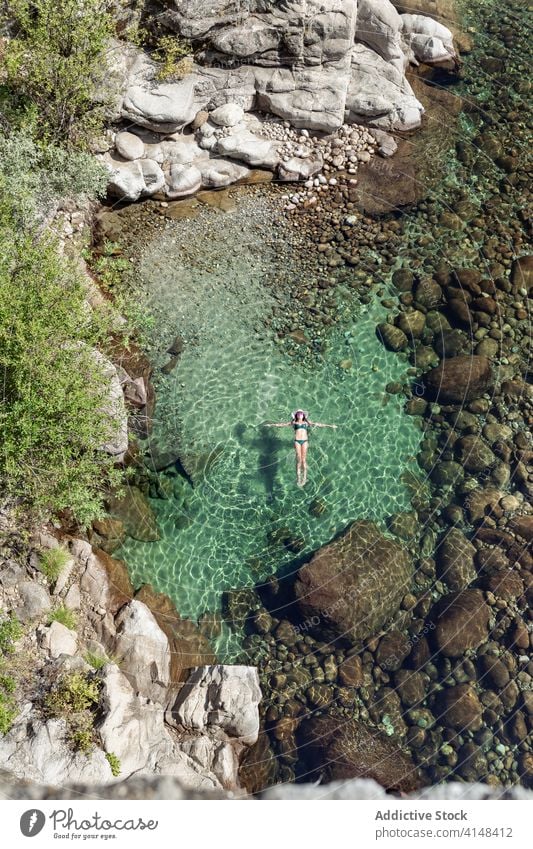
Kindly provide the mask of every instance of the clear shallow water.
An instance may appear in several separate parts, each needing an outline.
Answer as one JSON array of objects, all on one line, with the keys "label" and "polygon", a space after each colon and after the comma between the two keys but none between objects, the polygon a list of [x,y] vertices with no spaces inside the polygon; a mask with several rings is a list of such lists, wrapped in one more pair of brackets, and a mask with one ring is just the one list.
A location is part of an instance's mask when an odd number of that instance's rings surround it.
[{"label": "clear shallow water", "polygon": [[[220,611],[223,590],[256,585],[302,554],[311,552],[357,518],[381,520],[399,510],[410,509],[409,493],[400,476],[407,468],[416,472],[415,458],[422,432],[402,410],[404,396],[385,394],[386,383],[404,378],[406,365],[396,354],[386,351],[376,337],[375,327],[387,312],[379,302],[357,306],[348,323],[330,333],[323,364],[313,371],[283,354],[272,340],[253,332],[259,318],[268,306],[260,285],[265,266],[265,248],[258,254],[256,240],[246,238],[231,213],[224,216],[225,227],[222,239],[217,215],[209,249],[228,258],[215,264],[208,262],[204,251],[196,266],[190,252],[185,263],[178,242],[165,236],[161,244],[153,245],[143,264],[145,280],[156,298],[165,335],[186,330],[192,320],[200,334],[199,344],[186,347],[174,372],[160,381],[154,436],[167,444],[175,436],[191,452],[212,454],[212,467],[193,487],[179,476],[173,479],[175,498],[149,500],[157,516],[162,538],[153,544],[128,540],[118,553],[128,562],[134,584],[149,582],[173,598],[181,614],[195,619],[205,611]],[[295,459],[292,428],[263,428],[265,421],[288,421],[291,410],[300,407],[309,410],[311,420],[339,424],[338,430],[312,429],[308,453],[308,481],[304,489],[295,486]],[[193,282],[197,298],[196,309],[188,299],[189,316],[184,315],[184,288]],[[165,253],[165,272],[154,273],[153,255]],[[232,239],[241,240],[238,260],[232,259]],[[237,284],[239,274],[246,275],[245,293]],[[341,368],[340,361],[352,360],[352,368]],[[301,541],[288,548],[286,537]]]}]

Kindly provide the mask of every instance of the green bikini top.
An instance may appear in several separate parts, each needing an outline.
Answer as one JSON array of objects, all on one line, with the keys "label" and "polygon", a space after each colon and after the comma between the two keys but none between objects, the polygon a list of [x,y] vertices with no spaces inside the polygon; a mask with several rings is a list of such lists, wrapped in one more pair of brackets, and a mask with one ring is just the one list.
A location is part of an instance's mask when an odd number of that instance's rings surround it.
[{"label": "green bikini top", "polygon": [[301,428],[308,429],[309,425],[308,423],[304,422],[303,423],[293,422],[293,426],[295,430]]}]

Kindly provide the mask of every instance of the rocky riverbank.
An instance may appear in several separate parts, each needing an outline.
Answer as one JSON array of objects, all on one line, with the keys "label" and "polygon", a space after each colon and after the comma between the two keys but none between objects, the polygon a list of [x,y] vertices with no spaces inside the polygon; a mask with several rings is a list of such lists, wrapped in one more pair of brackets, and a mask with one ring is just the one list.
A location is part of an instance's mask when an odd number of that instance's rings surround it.
[{"label": "rocky riverbank", "polygon": [[[312,365],[322,357],[328,329],[339,319],[339,304],[369,300],[378,280],[393,286],[381,300],[388,314],[376,329],[377,337],[407,366],[409,380],[387,384],[387,394],[405,399],[405,414],[415,418],[423,435],[416,475],[406,475],[413,509],[388,516],[388,533],[373,522],[357,520],[310,558],[295,558],[284,580],[275,575],[254,589],[237,587],[225,596],[225,619],[246,633],[241,666],[216,666],[205,635],[218,626],[213,617],[197,624],[182,619],[168,599],[145,586],[134,592],[123,566],[109,557],[128,535],[144,541],[158,540],[158,527],[145,495],[168,496],[160,469],[177,458],[158,455],[148,470],[124,441],[113,451],[138,467],[125,501],[108,503],[114,517],[94,524],[88,542],[59,534],[70,558],[62,577],[50,585],[39,570],[43,549],[57,547],[57,537],[41,536],[19,557],[16,542],[4,548],[3,610],[15,612],[27,629],[16,646],[36,675],[33,682],[21,675],[24,699],[13,729],[0,741],[2,760],[14,774],[46,782],[91,781],[119,760],[122,778],[138,770],[175,775],[195,788],[259,791],[270,784],[315,776],[330,780],[369,776],[389,790],[405,792],[451,779],[485,782],[498,795],[507,785],[533,784],[531,624],[531,558],[533,474],[530,309],[532,282],[523,199],[527,188],[525,94],[520,58],[526,51],[525,32],[516,24],[521,9],[513,1],[503,18],[496,7],[483,8],[488,42],[459,40],[472,53],[459,69],[451,54],[427,55],[414,27],[410,44],[423,65],[406,93],[426,108],[427,122],[417,137],[398,137],[398,150],[391,159],[390,131],[415,126],[396,101],[374,122],[346,99],[335,112],[325,104],[294,119],[295,105],[284,84],[269,98],[256,81],[280,66],[279,44],[262,43],[245,55],[260,67],[253,91],[280,120],[249,118],[217,101],[220,80],[239,89],[251,67],[193,72],[210,80],[199,103],[190,81],[167,84],[190,90],[186,116],[150,114],[154,65],[144,57],[119,104],[120,117],[128,122],[101,153],[112,164],[115,195],[127,200],[153,195],[147,204],[104,212],[97,221],[101,237],[122,242],[127,252],[175,219],[202,217],[204,206],[230,210],[238,196],[262,203],[264,186],[199,193],[191,201],[176,197],[241,179],[270,180],[250,167],[269,167],[281,178],[304,178],[297,192],[273,186],[267,191],[279,214],[279,251],[302,255],[299,278],[290,273],[267,291],[274,309],[266,329],[276,332],[281,350]],[[121,413],[144,439],[155,407],[149,364],[140,351],[126,355],[113,374],[112,400],[127,398]],[[400,88],[405,95],[406,13],[400,26],[386,3],[396,38],[351,44],[351,58],[372,52],[401,72]],[[61,711],[73,696],[56,684],[84,680],[84,725],[73,730],[94,746],[94,758],[72,754],[68,723]],[[229,688],[234,719],[214,725],[190,706],[210,681],[215,687],[214,712]],[[235,50],[235,20],[225,33],[210,22],[190,35],[209,35],[208,55]],[[58,607],[77,616],[76,628],[46,618]],[[169,339],[169,371],[176,366],[183,341]],[[329,67],[306,72],[305,85],[346,61],[343,55]],[[288,107],[293,124],[312,127],[309,136],[283,125]],[[236,166],[245,142],[254,160]],[[179,3],[168,21],[182,31]],[[356,131],[345,129],[346,111],[358,119]],[[436,4],[436,11],[449,18],[448,7]]]},{"label": "rocky riverbank", "polygon": [[[322,171],[345,166],[355,176],[358,162],[368,162],[375,143],[386,156],[395,150],[395,141],[385,131],[410,130],[419,127],[424,110],[405,75],[410,62],[444,68],[455,67],[458,61],[450,29],[422,14],[400,14],[389,0],[338,0],[325,4],[295,2],[284,8],[275,3],[248,3],[246,26],[240,6],[222,1],[215,4],[174,3],[158,16],[160,25],[192,45],[186,73],[176,68],[162,82],[160,66],[152,57],[118,41],[109,50],[109,75],[115,82],[115,114],[118,129],[99,143],[99,152],[110,173],[109,191],[115,196],[131,201],[155,195],[170,200],[196,193],[201,188],[221,187],[246,178],[251,167],[272,170],[282,181],[309,180]],[[308,198],[308,204],[316,202],[316,194]]]},{"label": "rocky riverbank", "polygon": [[[244,658],[258,664],[265,699],[262,713],[267,732],[248,756],[250,787],[297,777],[334,760],[341,774],[372,774],[373,764],[364,761],[360,752],[375,749],[379,763],[397,763],[400,745],[409,751],[410,766],[403,765],[404,780],[436,783],[453,775],[496,785],[531,781],[530,618],[531,433],[529,305],[531,286],[520,202],[526,179],[520,148],[524,134],[510,94],[491,99],[491,115],[476,102],[477,76],[474,70],[485,45],[477,45],[459,75],[443,77],[440,70],[423,73],[412,84],[427,100],[432,127],[407,143],[382,167],[361,163],[356,177],[340,170],[327,190],[327,201],[305,205],[316,185],[283,200],[298,231],[294,238],[308,265],[305,294],[294,289],[302,336],[283,324],[283,310],[279,310],[280,334],[288,351],[306,351],[305,334],[315,340],[318,328],[334,323],[339,305],[331,292],[346,284],[364,299],[375,278],[390,279],[398,296],[383,301],[391,314],[376,330],[383,343],[410,363],[413,382],[387,387],[392,394],[404,394],[406,414],[416,417],[425,436],[418,458],[421,480],[413,480],[412,512],[391,517],[389,527],[398,539],[397,568],[413,575],[408,586],[396,580],[393,568],[376,571],[385,616],[361,633],[350,628],[354,608],[346,602],[346,571],[357,608],[375,614],[375,584],[357,578],[377,567],[348,546],[340,569],[336,541],[315,556],[317,564],[332,562],[333,572],[327,586],[308,592],[313,565],[296,563],[297,585],[274,578],[257,592],[237,591],[227,596],[227,617],[249,631]],[[519,94],[522,84],[507,52],[511,89]],[[499,54],[517,46],[520,30],[492,51]],[[376,528],[370,529],[371,551],[387,544]],[[374,748],[365,737],[366,723],[382,732]],[[384,770],[378,777],[383,786],[397,787],[397,776]],[[329,752],[328,727],[337,729],[339,751]],[[466,106],[466,117],[459,126],[448,120]],[[489,32],[498,33],[498,23],[490,21]],[[387,737],[390,757],[380,748]]]},{"label": "rocky riverbank", "polygon": [[[81,539],[40,531],[24,546],[3,515],[3,544],[0,577],[2,609],[2,687],[12,680],[11,722],[0,740],[0,764],[14,778],[63,786],[66,782],[123,780],[132,775],[174,775],[187,787],[199,790],[240,790],[239,767],[243,752],[256,741],[259,727],[258,706],[261,697],[256,670],[252,667],[216,665],[209,643],[189,621],[181,619],[169,599],[144,586],[134,593],[125,565]],[[62,570],[51,579],[50,564],[61,560]],[[8,622],[18,622],[17,630],[5,630]]]}]

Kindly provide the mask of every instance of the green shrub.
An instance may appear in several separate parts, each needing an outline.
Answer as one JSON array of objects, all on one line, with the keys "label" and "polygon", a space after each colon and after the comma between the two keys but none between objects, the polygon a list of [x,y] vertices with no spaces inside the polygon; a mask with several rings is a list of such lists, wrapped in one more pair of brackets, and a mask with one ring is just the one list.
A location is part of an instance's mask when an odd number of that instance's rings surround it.
[{"label": "green shrub", "polygon": [[18,712],[15,700],[13,694],[16,688],[16,683],[13,677],[0,671],[0,734],[5,734],[9,731]]},{"label": "green shrub", "polygon": [[40,554],[40,558],[39,569],[45,576],[50,583],[55,583],[65,568],[71,557],[69,552],[65,549],[61,547],[48,549]]},{"label": "green shrub", "polygon": [[0,135],[0,205],[4,212],[8,209],[17,228],[32,229],[52,210],[60,199],[66,196],[74,199],[84,196],[105,196],[108,177],[107,171],[102,163],[89,154],[82,151],[72,150],[67,151],[52,144],[37,143],[27,129]]},{"label": "green shrub", "polygon": [[2,687],[0,685],[0,734],[5,735],[10,730],[17,715],[16,705],[14,699],[3,691]]},{"label": "green shrub", "polygon": [[7,496],[20,501],[22,516],[30,511],[40,518],[66,510],[81,524],[88,525],[93,518],[103,515],[103,498],[107,485],[118,485],[122,480],[122,473],[113,467],[113,459],[100,447],[114,437],[117,424],[106,410],[108,379],[92,353],[93,348],[104,347],[112,318],[110,312],[88,310],[85,299],[86,285],[76,264],[58,255],[57,246],[50,237],[32,238],[29,234],[15,230],[4,205],[0,186],[0,419],[0,484]]},{"label": "green shrub", "polygon": [[158,79],[163,80],[174,77],[181,79],[193,70],[192,47],[190,42],[176,35],[161,35],[158,40],[157,46],[152,55],[161,65],[158,71]]},{"label": "green shrub", "polygon": [[17,618],[12,615],[8,618],[3,620],[0,624],[0,653],[4,655],[14,653],[14,644],[23,636],[23,629],[21,624]]},{"label": "green shrub", "polygon": [[49,623],[56,621],[63,625],[68,629],[75,630],[77,623],[77,619],[75,613],[61,604],[50,613],[48,619]]},{"label": "green shrub", "polygon": [[81,672],[73,672],[64,676],[51,690],[45,698],[45,706],[48,714],[53,717],[63,717],[71,713],[83,712],[95,706],[98,702],[100,685],[98,681]]},{"label": "green shrub", "polygon": [[68,737],[74,749],[87,753],[91,750],[94,740],[94,717],[93,712],[98,704],[100,687],[100,682],[86,674],[79,672],[74,672],[66,675],[57,683],[45,697],[44,706],[46,714],[51,717],[64,719],[67,723]]},{"label": "green shrub", "polygon": [[92,749],[94,741],[94,729],[92,716],[89,714],[80,714],[69,718],[69,732],[68,736],[75,750],[88,754]]},{"label": "green shrub", "polygon": [[105,0],[4,0],[0,14],[0,29],[9,31],[12,37],[4,46],[2,83],[16,103],[18,113],[38,115],[41,138],[66,140],[82,147],[89,136],[100,132],[103,123],[104,109],[101,103],[96,102],[97,89],[104,79],[106,69],[104,56],[107,40],[112,31],[112,20]]},{"label": "green shrub", "polygon": [[119,758],[115,754],[111,752],[106,752],[106,759],[108,760],[111,770],[113,776],[116,777],[120,774],[121,770],[121,764]]},{"label": "green shrub", "polygon": [[94,652],[87,651],[84,656],[85,661],[97,671],[101,670],[105,665],[115,663],[117,662],[115,658],[111,656],[105,655],[100,655]]}]

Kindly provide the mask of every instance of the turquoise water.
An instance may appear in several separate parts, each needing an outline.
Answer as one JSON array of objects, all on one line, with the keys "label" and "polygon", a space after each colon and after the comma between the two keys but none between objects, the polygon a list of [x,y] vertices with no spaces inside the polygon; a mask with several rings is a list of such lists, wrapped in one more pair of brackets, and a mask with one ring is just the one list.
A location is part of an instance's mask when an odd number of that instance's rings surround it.
[{"label": "turquoise water", "polygon": [[[401,479],[402,471],[418,469],[414,461],[421,435],[412,418],[402,412],[404,396],[384,393],[388,381],[406,380],[406,362],[383,348],[374,331],[387,312],[378,300],[339,311],[341,327],[329,332],[322,365],[312,370],[279,350],[273,339],[254,330],[269,301],[260,295],[265,266],[265,249],[258,253],[257,240],[244,238],[239,216],[224,215],[224,242],[220,241],[220,218],[214,215],[212,239],[195,264],[190,251],[185,259],[179,241],[166,234],[145,256],[142,267],[145,285],[151,289],[166,337],[194,325],[199,334],[198,344],[187,346],[174,372],[159,381],[155,437],[166,444],[176,437],[189,453],[209,453],[213,461],[209,471],[191,485],[179,475],[169,482],[175,496],[150,499],[162,536],[155,544],[128,540],[118,554],[127,560],[134,584],[150,582],[173,598],[181,614],[195,619],[205,611],[220,611],[223,590],[256,585],[302,555],[314,550],[355,519],[366,517],[381,521],[394,512],[410,508],[408,491]],[[295,486],[295,459],[292,428],[264,428],[265,421],[287,421],[296,406],[309,410],[311,420],[339,425],[338,429],[312,429],[308,453],[308,481],[304,489]],[[227,255],[233,237],[241,240],[241,253],[212,264],[205,252]],[[184,288],[194,282],[197,306],[184,305]],[[165,253],[165,275],[160,264],[154,271],[154,257]],[[247,282],[244,291],[235,284],[243,273]],[[187,223],[192,238],[196,224]]]}]

